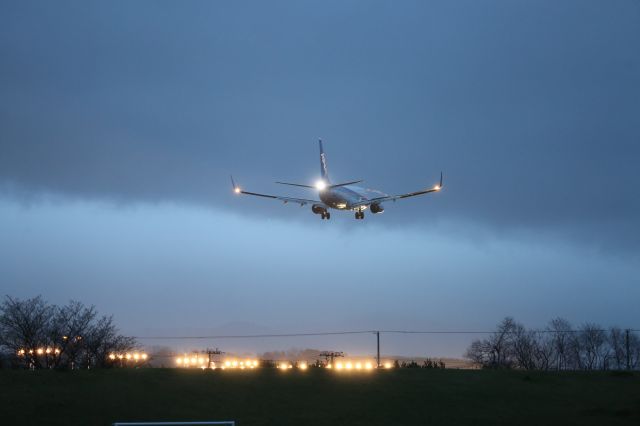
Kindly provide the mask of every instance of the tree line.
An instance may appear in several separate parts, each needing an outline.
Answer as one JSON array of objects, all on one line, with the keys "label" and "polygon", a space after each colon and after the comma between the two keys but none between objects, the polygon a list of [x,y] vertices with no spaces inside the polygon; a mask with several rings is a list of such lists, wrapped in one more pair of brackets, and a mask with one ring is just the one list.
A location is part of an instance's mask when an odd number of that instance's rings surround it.
[{"label": "tree line", "polygon": [[75,300],[61,307],[47,302],[40,296],[23,300],[6,296],[0,307],[0,351],[13,367],[21,366],[35,369],[46,368],[88,368],[109,366],[113,364],[114,353],[122,353],[134,350],[136,346],[136,339],[119,334],[111,316],[100,316],[94,306],[86,306]]},{"label": "tree line", "polygon": [[636,331],[615,327],[605,329],[595,323],[586,323],[576,328],[563,318],[552,319],[543,330],[530,330],[510,317],[506,317],[498,325],[495,332],[487,338],[474,340],[466,351],[465,357],[484,368],[495,368],[535,370],[608,370],[637,369],[640,365],[640,339]]}]

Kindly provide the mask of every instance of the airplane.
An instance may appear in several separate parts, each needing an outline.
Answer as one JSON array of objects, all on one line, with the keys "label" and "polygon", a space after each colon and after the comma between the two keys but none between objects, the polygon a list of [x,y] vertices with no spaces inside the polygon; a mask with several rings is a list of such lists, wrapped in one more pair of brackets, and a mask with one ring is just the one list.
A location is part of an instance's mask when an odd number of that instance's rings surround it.
[{"label": "airplane", "polygon": [[392,201],[440,191],[443,187],[443,176],[441,171],[439,183],[430,188],[399,195],[388,195],[379,191],[362,188],[354,185],[363,181],[359,180],[336,184],[332,184],[329,178],[326,156],[323,147],[322,140],[319,140],[321,174],[321,179],[317,181],[315,185],[311,185],[283,182],[274,183],[317,190],[320,200],[314,200],[258,193],[247,191],[238,186],[231,175],[232,190],[237,194],[249,195],[278,200],[286,203],[297,203],[302,207],[310,203],[312,212],[321,216],[322,220],[331,218],[330,209],[355,211],[355,219],[364,219],[364,212],[368,207],[374,215],[384,212],[383,202]]}]

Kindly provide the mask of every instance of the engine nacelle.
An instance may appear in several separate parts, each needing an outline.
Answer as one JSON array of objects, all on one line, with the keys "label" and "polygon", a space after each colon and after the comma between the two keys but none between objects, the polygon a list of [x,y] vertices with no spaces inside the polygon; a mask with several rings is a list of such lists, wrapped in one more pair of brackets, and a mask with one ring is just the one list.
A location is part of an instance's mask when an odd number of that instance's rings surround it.
[{"label": "engine nacelle", "polygon": [[384,207],[380,204],[379,203],[375,203],[370,205],[370,209],[373,214],[376,214],[381,213],[384,211]]},{"label": "engine nacelle", "polygon": [[322,207],[324,206],[314,204],[311,209],[314,214],[326,214],[327,212],[326,208]]}]

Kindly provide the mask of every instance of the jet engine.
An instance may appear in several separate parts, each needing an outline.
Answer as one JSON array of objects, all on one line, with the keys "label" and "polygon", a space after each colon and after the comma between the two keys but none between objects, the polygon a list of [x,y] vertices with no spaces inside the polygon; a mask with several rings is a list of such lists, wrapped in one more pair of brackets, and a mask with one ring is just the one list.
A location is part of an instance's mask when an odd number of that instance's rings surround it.
[{"label": "jet engine", "polygon": [[370,209],[373,214],[383,213],[384,209],[382,205],[377,203],[373,203],[375,204],[371,204]]},{"label": "jet engine", "polygon": [[319,214],[326,215],[327,211],[324,207],[320,205],[314,204],[311,209],[314,214]]}]

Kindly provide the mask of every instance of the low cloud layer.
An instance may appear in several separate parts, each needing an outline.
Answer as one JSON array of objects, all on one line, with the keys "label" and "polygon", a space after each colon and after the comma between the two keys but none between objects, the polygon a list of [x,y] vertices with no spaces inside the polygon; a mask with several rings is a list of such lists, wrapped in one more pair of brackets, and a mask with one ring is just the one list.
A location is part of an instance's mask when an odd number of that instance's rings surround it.
[{"label": "low cloud layer", "polygon": [[287,193],[291,189],[271,184],[276,179],[311,181],[318,173],[316,137],[325,137],[330,169],[336,180],[365,178],[369,185],[393,194],[431,185],[443,169],[448,191],[430,199],[409,200],[390,213],[389,225],[455,218],[497,231],[522,229],[559,235],[609,251],[637,253],[640,248],[640,176],[637,172],[640,102],[639,3],[627,0],[606,5],[581,1],[550,4],[405,3],[401,5],[338,2],[324,5],[192,3],[188,5],[136,2],[132,4],[70,3],[4,3],[0,15],[0,49],[3,65],[0,77],[0,180],[6,193],[28,196],[45,191],[120,202],[153,201],[187,202],[267,215],[282,211],[267,202],[230,200],[228,176],[232,171],[248,187],[261,191]]}]

